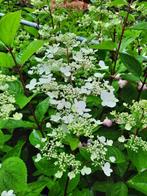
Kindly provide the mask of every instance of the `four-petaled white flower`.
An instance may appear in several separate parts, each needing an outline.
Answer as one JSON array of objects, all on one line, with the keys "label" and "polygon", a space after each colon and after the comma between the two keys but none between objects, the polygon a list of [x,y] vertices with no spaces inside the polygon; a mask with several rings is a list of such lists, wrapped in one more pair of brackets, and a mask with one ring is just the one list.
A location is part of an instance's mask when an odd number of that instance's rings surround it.
[{"label": "four-petaled white flower", "polygon": [[69,77],[71,74],[71,68],[68,66],[64,67],[61,67],[60,69],[61,73],[62,73],[67,77]]},{"label": "four-petaled white flower", "polygon": [[73,112],[75,112],[79,114],[79,115],[83,115],[85,113],[83,112],[88,112],[91,110],[86,108],[86,104],[85,101],[77,101],[75,98],[74,103],[72,107]]},{"label": "four-petaled white flower", "polygon": [[111,163],[107,162],[103,165],[105,166],[102,166],[102,169],[106,176],[111,176],[111,173],[114,171],[110,168],[110,164]]},{"label": "four-petaled white flower", "polygon": [[90,167],[88,167],[84,166],[81,170],[81,174],[84,175],[89,175],[92,171]]},{"label": "four-petaled white flower", "polygon": [[30,83],[26,85],[26,88],[30,90],[33,90],[37,84],[37,81],[34,77],[30,82]]},{"label": "four-petaled white flower", "polygon": [[15,195],[13,190],[9,190],[7,191],[3,191],[1,194],[1,196],[16,196],[16,193]]},{"label": "four-petaled white flower", "polygon": [[107,90],[102,90],[100,94],[100,97],[102,101],[102,106],[107,106],[112,108],[116,106],[117,101],[118,103],[118,98],[117,100],[113,93],[113,91],[108,92]]}]

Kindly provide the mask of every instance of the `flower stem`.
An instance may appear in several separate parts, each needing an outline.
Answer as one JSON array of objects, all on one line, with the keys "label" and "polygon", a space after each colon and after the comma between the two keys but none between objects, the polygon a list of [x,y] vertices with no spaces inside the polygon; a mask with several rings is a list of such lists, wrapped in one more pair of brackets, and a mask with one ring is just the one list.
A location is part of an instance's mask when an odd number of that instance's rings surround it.
[{"label": "flower stem", "polygon": [[67,192],[69,181],[69,177],[67,175],[67,177],[64,190],[64,196],[67,196]]},{"label": "flower stem", "polygon": [[130,13],[131,7],[131,3],[132,5],[133,0],[131,0],[128,5],[127,14],[124,20],[122,27],[121,35],[120,38],[117,49],[116,49],[114,61],[114,65],[112,69],[112,73],[110,74],[114,75],[115,73],[116,66],[119,54],[120,49],[124,35],[128,20],[128,18]]}]

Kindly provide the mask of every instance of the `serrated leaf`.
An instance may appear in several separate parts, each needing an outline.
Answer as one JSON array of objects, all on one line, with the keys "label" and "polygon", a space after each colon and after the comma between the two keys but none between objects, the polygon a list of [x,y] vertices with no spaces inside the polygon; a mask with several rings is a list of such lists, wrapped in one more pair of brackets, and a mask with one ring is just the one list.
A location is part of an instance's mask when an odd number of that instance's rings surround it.
[{"label": "serrated leaf", "polygon": [[20,24],[21,15],[21,11],[16,11],[18,12],[9,13],[2,17],[2,19],[0,21],[0,39],[6,46],[11,47],[13,43],[15,37]]},{"label": "serrated leaf", "polygon": [[14,62],[10,54],[6,53],[0,52],[0,67],[9,67],[7,68],[15,66]]},{"label": "serrated leaf", "polygon": [[128,70],[129,71],[135,75],[139,77],[141,76],[142,72],[142,68],[140,62],[134,57],[126,53],[121,53],[120,56],[123,63],[126,67]]},{"label": "serrated leaf", "polygon": [[36,41],[32,41],[28,46],[22,53],[19,58],[19,63],[23,65],[33,54],[39,50],[42,45],[43,45],[44,41],[40,40],[34,40]]},{"label": "serrated leaf", "polygon": [[147,194],[147,171],[145,171],[135,176],[128,181],[128,183],[129,187],[133,188],[145,194],[146,196]]}]

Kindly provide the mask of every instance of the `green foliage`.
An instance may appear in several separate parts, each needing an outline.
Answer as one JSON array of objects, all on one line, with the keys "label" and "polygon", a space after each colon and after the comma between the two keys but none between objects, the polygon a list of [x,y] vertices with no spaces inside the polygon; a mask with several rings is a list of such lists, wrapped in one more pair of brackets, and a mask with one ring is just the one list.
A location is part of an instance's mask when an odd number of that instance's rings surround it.
[{"label": "green foliage", "polygon": [[3,17],[0,21],[0,40],[8,47],[12,47],[13,42],[19,27],[20,23],[21,15],[21,11],[16,11],[18,12],[9,13],[4,16]]},{"label": "green foliage", "polygon": [[20,53],[19,62],[22,66],[28,59],[29,61],[29,59],[34,53],[38,51],[43,44],[44,42],[40,40],[36,40],[32,41],[22,53],[21,55]]},{"label": "green foliage", "polygon": [[[41,195],[62,196],[93,196],[102,194],[108,196],[136,196],[147,195],[147,122],[147,98],[146,35],[147,30],[146,15],[147,2],[143,1],[111,0],[101,0],[91,1],[90,5],[83,6],[77,9],[70,7],[72,3],[75,3],[74,7],[79,6],[78,2],[69,2],[64,6],[57,1],[55,6],[50,2],[45,0],[15,1],[0,1],[1,12],[6,14],[0,20],[0,195],[8,195],[13,191],[12,195],[23,196],[37,196]],[[29,22],[38,22],[36,28]],[[19,25],[24,22],[28,25]]]},{"label": "green foliage", "polygon": [[23,192],[27,187],[27,170],[25,164],[20,158],[16,157],[11,157],[7,159],[2,163],[2,166],[0,170],[0,193],[4,190],[8,190],[12,189],[16,192],[18,193],[22,191]]}]

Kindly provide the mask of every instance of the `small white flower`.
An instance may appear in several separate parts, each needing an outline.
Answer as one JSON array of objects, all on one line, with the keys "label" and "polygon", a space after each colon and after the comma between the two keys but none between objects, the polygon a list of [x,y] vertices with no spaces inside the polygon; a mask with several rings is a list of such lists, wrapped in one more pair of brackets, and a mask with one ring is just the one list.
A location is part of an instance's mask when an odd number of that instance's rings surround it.
[{"label": "small white flower", "polygon": [[113,171],[110,167],[110,163],[108,162],[106,162],[102,168],[102,169],[106,176],[110,176]]},{"label": "small white flower", "polygon": [[132,126],[128,123],[125,125],[125,129],[127,130],[131,130]]},{"label": "small white flower", "polygon": [[100,68],[103,70],[108,69],[108,66],[106,66],[104,61],[100,60],[99,63]]},{"label": "small white flower", "polygon": [[58,171],[55,175],[56,178],[61,178],[63,174],[63,172],[62,171]]},{"label": "small white flower", "polygon": [[63,120],[65,124],[68,124],[72,122],[74,117],[72,114],[70,114],[68,115],[63,117],[62,120]]},{"label": "small white flower", "polygon": [[15,112],[17,113],[13,114],[13,118],[16,120],[21,120],[23,115],[22,114],[22,113]]},{"label": "small white flower", "polygon": [[61,118],[60,113],[56,113],[55,115],[51,115],[51,121],[58,122]]},{"label": "small white flower", "polygon": [[52,79],[54,80],[54,78],[52,78],[52,74],[48,74],[50,75],[42,75],[41,79],[40,77],[39,80],[38,84],[40,84],[40,85],[49,83],[53,80]]},{"label": "small white flower", "polygon": [[100,95],[102,102],[102,106],[107,106],[112,108],[116,106],[116,102],[118,102],[118,99],[116,99],[112,91],[109,92],[105,90],[102,90]]},{"label": "small white flower", "polygon": [[112,157],[109,157],[109,159],[113,164],[116,160],[117,159],[113,156],[110,156]]},{"label": "small white flower", "polygon": [[36,156],[35,162],[39,162],[42,158],[40,153],[39,152]]},{"label": "small white flower", "polygon": [[68,176],[70,180],[74,178],[75,178],[75,174],[74,171],[72,171],[68,173]]},{"label": "small white flower", "polygon": [[37,80],[35,78],[31,80],[29,85],[28,83],[26,86],[26,88],[28,88],[29,90],[33,90],[37,84]]},{"label": "small white flower", "polygon": [[86,103],[83,101],[79,101],[75,100],[73,105],[72,108],[73,112],[75,112],[79,114],[79,115],[83,115],[85,111],[86,112],[89,112],[90,110],[91,109],[86,109]]},{"label": "small white flower", "polygon": [[98,73],[96,73],[93,75],[97,78],[103,78],[105,74],[102,74],[97,72]]},{"label": "small white flower", "polygon": [[40,144],[38,144],[34,147],[37,148],[39,149],[40,148]]},{"label": "small white flower", "polygon": [[41,140],[43,143],[47,141],[47,138],[42,138]]},{"label": "small white flower", "polygon": [[63,110],[61,109],[65,108],[69,109],[71,107],[71,103],[66,101],[64,100],[66,99],[61,99],[63,100],[58,101],[57,109],[59,110]]},{"label": "small white flower", "polygon": [[124,143],[126,140],[124,136],[123,135],[119,137],[118,140],[120,143]]},{"label": "small white flower", "polygon": [[46,123],[46,128],[50,128],[51,127],[51,123],[49,122]]},{"label": "small white flower", "polygon": [[1,194],[1,196],[17,196],[15,195],[13,190],[8,190],[10,191],[3,191]]},{"label": "small white flower", "polygon": [[99,136],[97,137],[100,142],[104,144],[106,144],[106,138],[103,136]]},{"label": "small white flower", "polygon": [[81,174],[84,175],[89,175],[92,171],[90,167],[88,167],[84,166],[81,170]]},{"label": "small white flower", "polygon": [[107,140],[106,144],[109,146],[112,146],[113,145],[113,141],[111,140]]},{"label": "small white flower", "polygon": [[71,74],[70,70],[71,72],[71,68],[68,66],[65,67],[61,67],[60,69],[61,73],[62,73],[67,77],[69,77]]}]

